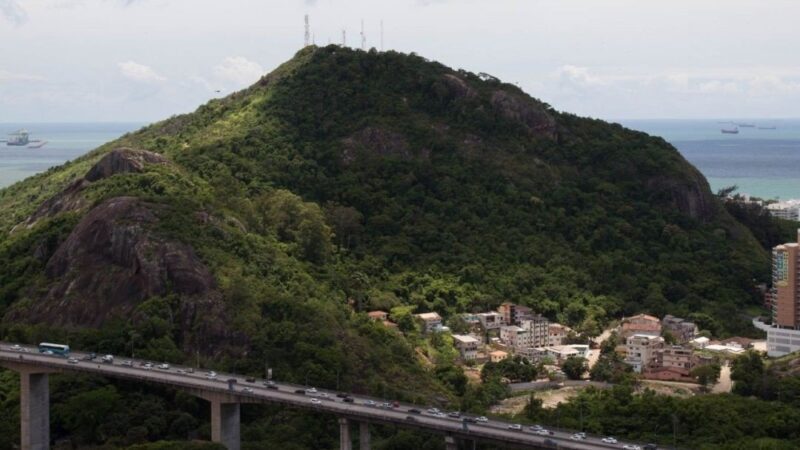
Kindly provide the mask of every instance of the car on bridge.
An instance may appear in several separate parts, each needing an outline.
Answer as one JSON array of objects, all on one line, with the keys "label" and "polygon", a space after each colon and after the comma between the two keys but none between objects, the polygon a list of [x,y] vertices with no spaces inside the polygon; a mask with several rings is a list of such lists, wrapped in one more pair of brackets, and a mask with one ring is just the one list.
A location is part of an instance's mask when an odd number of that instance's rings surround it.
[{"label": "car on bridge", "polygon": [[73,357],[69,358],[68,358],[67,362],[70,364],[78,364],[79,362],[79,360]]},{"label": "car on bridge", "polygon": [[618,442],[616,438],[608,436],[600,440],[604,443],[611,444],[615,444]]},{"label": "car on bridge", "polygon": [[518,431],[522,431],[523,430],[521,425],[519,424],[509,424],[507,428],[510,430]]},{"label": "car on bridge", "polygon": [[311,403],[317,405],[321,404],[323,402],[317,398],[311,398]]},{"label": "car on bridge", "polygon": [[477,423],[488,423],[489,421],[489,419],[488,418],[484,416],[480,416],[475,419]]}]

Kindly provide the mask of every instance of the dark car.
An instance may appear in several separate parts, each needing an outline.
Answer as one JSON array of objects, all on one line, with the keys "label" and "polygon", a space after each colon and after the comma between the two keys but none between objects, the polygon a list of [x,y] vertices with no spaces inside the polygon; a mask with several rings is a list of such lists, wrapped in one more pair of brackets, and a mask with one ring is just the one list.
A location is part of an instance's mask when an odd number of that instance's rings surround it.
[{"label": "dark car", "polygon": [[352,403],[354,403],[354,399],[351,397],[345,397],[347,398],[343,398],[343,402]]},{"label": "dark car", "polygon": [[348,397],[348,394],[346,393],[338,393],[337,392],[336,397],[340,398],[344,398]]},{"label": "dark car", "polygon": [[278,390],[278,386],[273,382],[267,382],[269,383],[265,383],[265,385],[267,389]]},{"label": "dark car", "polygon": [[306,391],[303,389],[297,389],[293,392],[297,394],[301,394],[305,395]]},{"label": "dark car", "polygon": [[97,356],[96,353],[89,353],[82,358],[85,360],[90,361],[96,359]]},{"label": "dark car", "polygon": [[415,422],[418,420],[413,416],[409,416],[411,415],[407,416],[406,415],[406,420],[409,421]]},{"label": "dark car", "polygon": [[549,448],[558,448],[558,444],[554,441],[551,439],[545,439],[544,441],[544,445]]},{"label": "dark car", "polygon": [[245,382],[254,383],[256,382],[256,378],[254,377],[247,377]]},{"label": "dark car", "polygon": [[454,411],[449,413],[448,416],[454,418],[458,418],[462,415],[460,414],[462,413]]},{"label": "dark car", "polygon": [[463,419],[461,419],[465,422],[472,423],[477,423],[477,419],[473,417],[463,417]]},{"label": "dark car", "polygon": [[409,413],[417,414],[421,414],[421,410],[414,408],[408,410]]},{"label": "dark car", "polygon": [[649,443],[642,446],[643,450],[657,450],[658,448],[656,444]]}]

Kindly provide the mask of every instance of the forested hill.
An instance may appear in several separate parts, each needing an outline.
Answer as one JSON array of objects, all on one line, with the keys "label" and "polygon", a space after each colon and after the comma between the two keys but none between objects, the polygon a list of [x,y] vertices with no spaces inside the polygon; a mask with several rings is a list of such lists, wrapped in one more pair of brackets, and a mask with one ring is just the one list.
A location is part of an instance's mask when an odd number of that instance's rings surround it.
[{"label": "forested hill", "polygon": [[[308,48],[248,89],[127,135],[73,162],[0,191],[1,304],[7,322],[106,327],[156,298],[170,298],[186,317],[176,346],[203,346],[202,336],[223,336],[250,344],[262,321],[276,320],[262,303],[277,299],[294,304],[316,296],[331,304],[353,303],[358,310],[413,305],[420,311],[435,310],[448,317],[457,312],[484,310],[510,299],[591,333],[607,318],[641,311],[690,315],[711,331],[736,330],[745,306],[754,304],[753,279],[765,278],[768,257],[746,228],[736,222],[713,196],[704,177],[665,141],[616,125],[563,113],[488,75],[456,71],[412,54],[365,52],[330,46]],[[230,316],[229,324],[196,324],[198,311]],[[120,284],[127,287],[121,299],[111,298]],[[100,248],[99,234],[112,249]]]}]

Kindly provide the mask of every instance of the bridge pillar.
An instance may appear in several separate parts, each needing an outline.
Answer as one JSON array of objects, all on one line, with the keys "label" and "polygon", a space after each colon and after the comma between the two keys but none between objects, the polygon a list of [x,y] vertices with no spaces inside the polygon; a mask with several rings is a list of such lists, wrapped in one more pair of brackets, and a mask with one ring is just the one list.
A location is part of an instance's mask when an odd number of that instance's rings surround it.
[{"label": "bridge pillar", "polygon": [[49,378],[47,373],[37,373],[24,370],[19,372],[21,377],[20,392],[21,450],[48,450],[50,446],[49,413]]},{"label": "bridge pillar", "polygon": [[211,423],[212,441],[223,444],[229,450],[240,450],[240,404],[224,402],[217,400],[211,400]]},{"label": "bridge pillar", "polygon": [[369,422],[359,422],[359,444],[360,450],[371,450],[371,438],[369,426]]},{"label": "bridge pillar", "polygon": [[458,450],[458,446],[456,441],[454,437],[452,436],[445,436],[445,440],[446,450]]},{"label": "bridge pillar", "polygon": [[340,450],[352,450],[352,441],[350,433],[350,424],[348,419],[344,418],[339,418],[340,436]]}]

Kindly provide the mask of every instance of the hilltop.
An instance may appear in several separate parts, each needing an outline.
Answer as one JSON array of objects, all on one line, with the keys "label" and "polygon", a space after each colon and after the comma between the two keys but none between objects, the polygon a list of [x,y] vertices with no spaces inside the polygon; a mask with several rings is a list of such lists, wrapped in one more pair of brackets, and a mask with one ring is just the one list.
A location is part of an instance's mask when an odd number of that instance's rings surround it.
[{"label": "hilltop", "polygon": [[134,344],[138,354],[157,360],[187,360],[198,351],[207,363],[260,374],[267,360],[284,379],[372,392],[393,388],[395,397],[454,398],[459,392],[416,360],[411,328],[404,337],[356,313],[372,309],[421,312],[434,310],[445,316],[486,309],[510,299],[594,335],[609,318],[644,311],[688,316],[713,333],[739,332],[748,325],[743,310],[758,303],[752,280],[767,277],[767,255],[746,227],[737,222],[711,192],[704,177],[664,140],[608,123],[564,113],[489,75],[455,70],[412,54],[365,52],[330,46],[307,48],[249,88],[129,134],[78,159],[0,191],[0,323],[6,337],[30,341],[68,339],[76,346],[104,346],[104,351],[126,353]]}]

